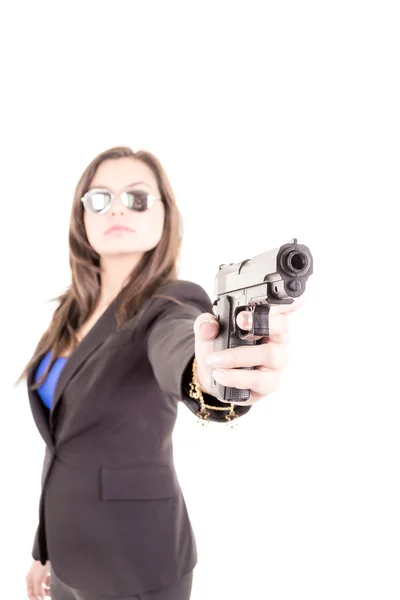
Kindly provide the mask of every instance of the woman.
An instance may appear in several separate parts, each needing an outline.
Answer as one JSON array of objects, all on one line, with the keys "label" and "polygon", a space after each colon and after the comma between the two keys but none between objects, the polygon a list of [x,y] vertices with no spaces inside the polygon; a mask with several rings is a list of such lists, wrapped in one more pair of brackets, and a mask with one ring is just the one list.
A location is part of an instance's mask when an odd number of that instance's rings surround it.
[{"label": "woman", "polygon": [[[220,423],[246,414],[257,400],[276,390],[280,371],[287,363],[288,312],[300,306],[271,307],[269,344],[222,351],[215,379],[224,385],[253,390],[245,405],[230,405],[210,395],[213,341],[220,329],[207,293],[197,284],[177,279],[177,265],[181,242],[181,219],[170,185],[159,161],[150,153],[122,147],[103,152],[90,163],[77,184],[72,207],[69,237],[72,284],[60,300],[52,320],[21,377],[26,379],[33,418],[46,444],[39,509],[39,522],[32,553],[34,561],[26,577],[28,599],[43,598],[50,585],[51,600],[98,600],[110,595],[120,599],[189,600],[197,557],[195,540],[173,462],[172,437],[179,399],[193,412]],[[251,330],[251,314],[241,312],[239,326]],[[236,370],[244,366],[257,366],[255,370]]]}]

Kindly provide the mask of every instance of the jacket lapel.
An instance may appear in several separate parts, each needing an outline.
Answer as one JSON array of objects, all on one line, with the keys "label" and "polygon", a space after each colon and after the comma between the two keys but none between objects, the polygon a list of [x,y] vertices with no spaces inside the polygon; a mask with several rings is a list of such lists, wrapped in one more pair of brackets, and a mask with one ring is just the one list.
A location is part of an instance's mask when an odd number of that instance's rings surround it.
[{"label": "jacket lapel", "polygon": [[[29,386],[34,382],[36,370],[45,353],[38,357],[36,362],[31,369],[28,377],[28,394],[34,419],[41,434],[47,445],[50,447],[54,447],[55,411],[61,399],[63,393],[68,383],[80,367],[98,347],[102,345],[111,335],[117,331],[116,313],[121,299],[121,291],[114,300],[108,307],[78,345],[69,356],[61,372],[55,388],[54,397],[50,411],[44,405],[37,391],[29,389]],[[138,313],[128,322],[123,325],[122,329],[132,327],[132,323],[140,318],[141,313],[145,310],[145,306],[142,306]]]},{"label": "jacket lapel", "polygon": [[61,372],[55,388],[54,396],[50,412],[50,424],[53,428],[53,417],[58,403],[67,384],[79,368],[85,361],[99,346],[105,342],[110,335],[116,332],[117,328],[116,316],[115,315],[118,297],[113,301],[99,318],[83,339],[71,353],[68,358],[64,367]]}]

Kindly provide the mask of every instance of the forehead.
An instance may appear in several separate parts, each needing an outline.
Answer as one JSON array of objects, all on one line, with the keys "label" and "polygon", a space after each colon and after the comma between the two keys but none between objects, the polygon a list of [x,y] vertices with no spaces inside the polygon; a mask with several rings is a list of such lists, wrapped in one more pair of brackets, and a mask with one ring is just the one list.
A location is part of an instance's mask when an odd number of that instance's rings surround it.
[{"label": "forehead", "polygon": [[105,187],[113,191],[117,192],[122,190],[126,187],[137,182],[143,182],[148,185],[137,186],[156,193],[158,186],[154,174],[148,166],[139,160],[129,157],[125,157],[117,159],[107,159],[100,164],[91,182],[90,187]]}]

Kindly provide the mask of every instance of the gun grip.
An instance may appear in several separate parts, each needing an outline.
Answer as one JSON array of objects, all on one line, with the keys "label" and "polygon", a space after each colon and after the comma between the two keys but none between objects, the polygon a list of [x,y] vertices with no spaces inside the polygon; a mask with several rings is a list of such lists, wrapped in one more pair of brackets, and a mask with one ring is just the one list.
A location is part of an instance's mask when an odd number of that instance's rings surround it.
[{"label": "gun grip", "polygon": [[[236,332],[237,328],[235,321],[235,316],[232,304],[232,299],[228,296],[221,296],[214,302],[213,306],[214,314],[218,319],[220,327],[219,333],[214,342],[215,351],[219,351],[240,346],[256,345],[257,340],[242,339]],[[248,400],[252,390],[230,387],[226,387],[216,382],[214,378],[211,378],[211,394],[221,400],[229,402],[239,402]],[[254,369],[254,367],[241,367],[248,370]]]}]

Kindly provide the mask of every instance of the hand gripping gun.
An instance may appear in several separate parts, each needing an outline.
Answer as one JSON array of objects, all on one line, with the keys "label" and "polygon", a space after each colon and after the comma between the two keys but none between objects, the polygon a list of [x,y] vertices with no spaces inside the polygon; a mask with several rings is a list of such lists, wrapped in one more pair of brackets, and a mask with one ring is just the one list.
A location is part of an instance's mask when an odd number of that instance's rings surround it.
[{"label": "hand gripping gun", "polygon": [[[313,258],[308,247],[297,243],[295,237],[291,242],[275,249],[237,263],[221,264],[215,279],[215,290],[216,298],[213,304],[213,311],[219,322],[220,330],[214,344],[215,352],[240,346],[254,345],[261,342],[261,338],[269,335],[269,313],[271,304],[291,304],[304,293],[309,276],[313,273]],[[223,386],[211,378],[211,395],[228,402],[239,402],[249,400],[250,390]],[[251,311],[253,315],[253,327],[251,331],[241,329],[235,320],[241,311]],[[254,369],[254,367],[241,367],[247,369]]]}]

